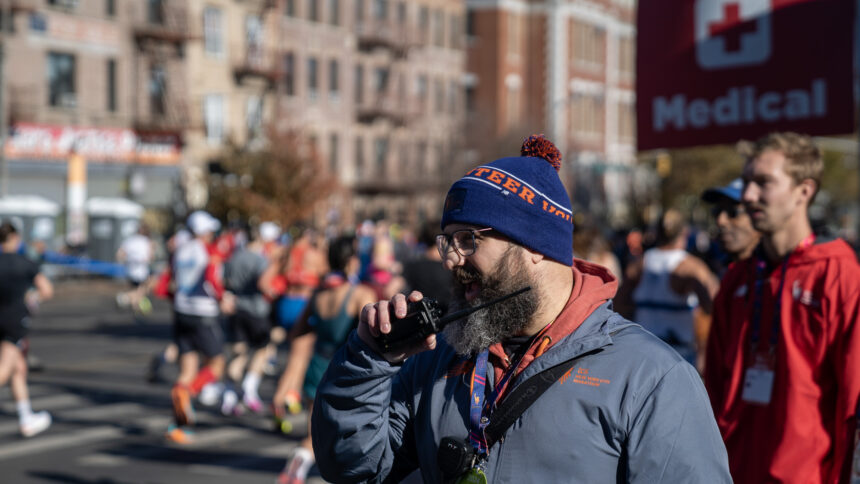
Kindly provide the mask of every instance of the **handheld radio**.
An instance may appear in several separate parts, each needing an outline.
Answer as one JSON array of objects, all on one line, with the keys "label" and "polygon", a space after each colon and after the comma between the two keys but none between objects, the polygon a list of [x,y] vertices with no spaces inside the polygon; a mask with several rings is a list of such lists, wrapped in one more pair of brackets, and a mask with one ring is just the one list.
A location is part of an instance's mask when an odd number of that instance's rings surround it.
[{"label": "handheld radio", "polygon": [[406,316],[400,319],[396,319],[391,326],[391,331],[386,334],[380,334],[375,340],[384,353],[396,351],[415,344],[423,340],[428,336],[439,332],[449,323],[492,305],[531,290],[531,286],[527,286],[511,293],[477,306],[460,310],[442,317],[442,311],[439,304],[435,299],[425,298],[419,301],[408,303]]}]

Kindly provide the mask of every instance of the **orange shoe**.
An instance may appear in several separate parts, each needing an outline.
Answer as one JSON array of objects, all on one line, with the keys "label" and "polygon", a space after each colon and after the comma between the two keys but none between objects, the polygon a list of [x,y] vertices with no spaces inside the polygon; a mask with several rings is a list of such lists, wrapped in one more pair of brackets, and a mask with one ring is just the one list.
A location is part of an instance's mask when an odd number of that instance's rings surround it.
[{"label": "orange shoe", "polygon": [[301,396],[298,392],[294,390],[289,390],[285,398],[285,403],[288,410],[291,414],[295,415],[301,412],[302,410]]},{"label": "orange shoe", "polygon": [[168,441],[180,444],[189,444],[193,442],[193,433],[190,431],[178,426],[174,425],[170,425],[166,434],[165,437]]},{"label": "orange shoe", "polygon": [[195,415],[191,400],[191,395],[189,390],[186,386],[180,385],[175,385],[171,391],[171,396],[176,422],[178,426],[193,425],[195,422]]}]

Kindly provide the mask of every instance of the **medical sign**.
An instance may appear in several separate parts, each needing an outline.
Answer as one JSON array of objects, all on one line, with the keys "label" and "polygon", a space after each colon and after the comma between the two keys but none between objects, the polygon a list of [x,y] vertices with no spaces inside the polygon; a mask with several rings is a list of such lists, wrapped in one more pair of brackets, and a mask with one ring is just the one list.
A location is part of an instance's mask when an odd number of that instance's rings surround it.
[{"label": "medical sign", "polygon": [[853,51],[854,0],[640,0],[638,14],[637,77],[637,133],[639,150],[733,143],[741,139],[754,139],[769,132],[790,130],[813,135],[844,134],[854,132]]}]

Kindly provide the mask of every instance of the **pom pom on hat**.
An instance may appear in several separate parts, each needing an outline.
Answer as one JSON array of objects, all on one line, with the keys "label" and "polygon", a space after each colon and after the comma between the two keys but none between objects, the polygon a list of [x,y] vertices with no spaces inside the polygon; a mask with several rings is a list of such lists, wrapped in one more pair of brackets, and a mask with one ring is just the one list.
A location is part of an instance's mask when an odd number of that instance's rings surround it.
[{"label": "pom pom on hat", "polygon": [[542,158],[551,164],[556,171],[560,171],[562,155],[556,146],[542,134],[530,136],[524,140],[521,149],[521,156],[534,157]]}]

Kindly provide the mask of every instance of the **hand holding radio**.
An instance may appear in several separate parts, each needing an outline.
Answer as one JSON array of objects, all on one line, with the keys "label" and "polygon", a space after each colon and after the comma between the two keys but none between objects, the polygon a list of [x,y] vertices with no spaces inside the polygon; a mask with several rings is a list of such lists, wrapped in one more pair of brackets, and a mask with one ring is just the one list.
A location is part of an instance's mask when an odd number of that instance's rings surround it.
[{"label": "hand holding radio", "polygon": [[411,337],[406,344],[395,347],[384,344],[390,334],[402,334],[408,323],[395,332],[394,328],[410,318],[406,317],[414,313],[416,305],[421,306],[424,299],[422,293],[414,291],[407,297],[401,294],[395,295],[391,301],[382,301],[364,306],[360,314],[358,329],[358,335],[365,343],[392,363],[398,363],[415,354],[435,348],[436,344],[435,334],[426,334],[421,338]]},{"label": "hand holding radio", "polygon": [[[531,290],[528,286],[485,303],[444,315],[437,301],[429,298],[425,298],[417,291],[410,294],[408,302],[402,295],[397,295],[391,302],[385,301],[365,306],[362,311],[359,326],[359,335],[367,344],[380,353],[390,362],[399,362],[412,355],[436,347],[435,334],[439,332],[449,323],[482,309]],[[393,306],[393,319],[391,312]]]}]

